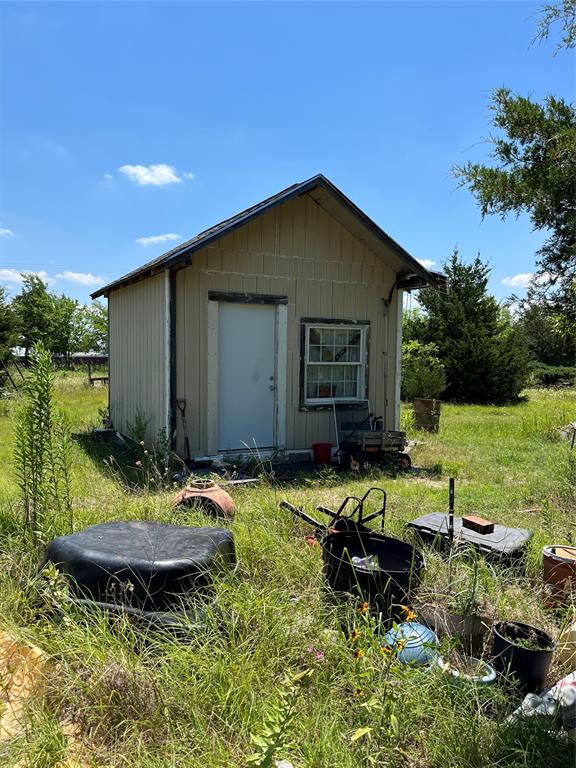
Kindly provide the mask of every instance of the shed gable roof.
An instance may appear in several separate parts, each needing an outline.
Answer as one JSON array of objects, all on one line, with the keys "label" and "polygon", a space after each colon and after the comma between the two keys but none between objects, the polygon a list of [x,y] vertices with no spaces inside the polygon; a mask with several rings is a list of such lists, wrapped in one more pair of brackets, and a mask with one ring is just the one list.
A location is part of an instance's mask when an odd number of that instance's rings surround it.
[{"label": "shed gable roof", "polygon": [[308,194],[321,206],[331,214],[376,253],[384,251],[393,261],[392,266],[401,279],[399,286],[412,289],[428,286],[446,290],[446,277],[437,272],[430,272],[385,232],[321,173],[303,182],[291,186],[255,205],[219,223],[96,291],[90,296],[95,299],[112,291],[176,265],[190,257],[194,252],[242,226],[258,216],[297,196]]}]

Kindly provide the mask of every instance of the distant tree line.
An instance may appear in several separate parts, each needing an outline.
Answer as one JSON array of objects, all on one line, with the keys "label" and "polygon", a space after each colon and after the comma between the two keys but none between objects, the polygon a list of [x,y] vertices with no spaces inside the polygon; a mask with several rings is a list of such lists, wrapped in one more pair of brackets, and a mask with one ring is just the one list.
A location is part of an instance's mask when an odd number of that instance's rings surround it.
[{"label": "distant tree line", "polygon": [[41,278],[34,274],[24,272],[21,292],[9,301],[4,287],[0,287],[0,360],[4,361],[10,358],[13,347],[22,347],[27,358],[33,346],[40,344],[53,354],[60,356],[68,363],[73,353],[90,351],[105,353],[107,349],[107,308],[101,303],[96,301],[89,305],[84,305],[65,295],[51,292]]}]

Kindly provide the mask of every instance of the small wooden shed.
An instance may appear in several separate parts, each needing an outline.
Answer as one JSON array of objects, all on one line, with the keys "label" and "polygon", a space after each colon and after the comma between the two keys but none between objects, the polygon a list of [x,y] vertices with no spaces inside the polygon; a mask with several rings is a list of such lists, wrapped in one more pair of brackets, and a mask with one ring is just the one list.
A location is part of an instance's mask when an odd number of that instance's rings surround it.
[{"label": "small wooden shed", "polygon": [[128,434],[138,419],[146,421],[149,442],[164,433],[182,456],[185,436],[175,403],[185,399],[191,454],[197,458],[250,448],[307,451],[315,442],[334,442],[333,401],[351,409],[364,406],[368,397],[372,412],[383,416],[385,429],[399,428],[402,291],[428,286],[446,289],[446,277],[427,270],[321,174],[302,183],[296,184],[211,228],[94,293],[91,298],[107,296],[109,309],[110,416],[115,428]]}]

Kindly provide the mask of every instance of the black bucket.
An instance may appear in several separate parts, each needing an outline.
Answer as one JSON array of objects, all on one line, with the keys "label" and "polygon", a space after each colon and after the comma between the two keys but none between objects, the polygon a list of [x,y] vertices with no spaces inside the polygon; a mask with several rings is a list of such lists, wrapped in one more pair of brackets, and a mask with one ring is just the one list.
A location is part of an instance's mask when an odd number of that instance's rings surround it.
[{"label": "black bucket", "polygon": [[[425,563],[423,556],[410,544],[378,533],[349,530],[330,533],[322,539],[322,546],[325,576],[332,589],[339,592],[350,592],[367,601],[376,601],[382,610],[388,613],[393,605],[409,603],[411,592],[421,584]],[[352,558],[358,558],[361,562],[354,562]]]},{"label": "black bucket", "polygon": [[[493,639],[493,655],[495,670],[501,674],[508,675],[516,681],[520,690],[524,693],[537,693],[544,689],[555,646],[553,639],[544,631],[519,622],[498,622],[494,624]],[[529,641],[538,645],[538,649],[527,648],[517,644],[517,641]]]}]

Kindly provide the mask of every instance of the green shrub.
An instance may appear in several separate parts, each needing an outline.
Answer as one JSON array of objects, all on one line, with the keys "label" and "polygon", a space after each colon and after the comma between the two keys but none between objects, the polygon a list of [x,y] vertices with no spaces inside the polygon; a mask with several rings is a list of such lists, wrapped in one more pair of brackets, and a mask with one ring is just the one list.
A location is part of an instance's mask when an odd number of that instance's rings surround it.
[{"label": "green shrub", "polygon": [[541,363],[536,363],[531,367],[530,378],[530,383],[534,386],[571,386],[576,384],[576,367],[564,366],[554,366]]},{"label": "green shrub", "polygon": [[408,341],[403,345],[402,356],[402,395],[404,399],[411,400],[415,398],[437,398],[446,387],[446,379],[444,366],[438,357],[438,348],[434,343],[424,344],[417,341]]}]

